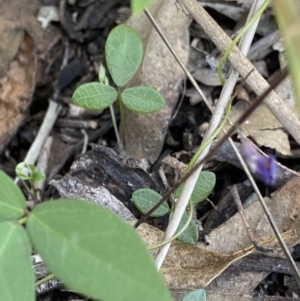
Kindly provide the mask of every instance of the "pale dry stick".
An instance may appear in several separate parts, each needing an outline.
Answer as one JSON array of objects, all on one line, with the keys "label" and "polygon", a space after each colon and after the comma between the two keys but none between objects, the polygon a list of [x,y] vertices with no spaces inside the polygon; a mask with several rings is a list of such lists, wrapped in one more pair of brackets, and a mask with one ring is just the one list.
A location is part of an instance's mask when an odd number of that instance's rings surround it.
[{"label": "pale dry stick", "polygon": [[[202,146],[216,130],[221,121],[227,106],[231,99],[232,93],[239,75],[237,72],[231,69],[229,77],[226,81],[221,93],[220,97],[206,133],[201,144]],[[204,165],[200,165],[196,172],[195,171],[185,183],[177,205],[176,205],[172,220],[170,222],[166,231],[165,238],[166,240],[173,236],[177,229],[184,213],[190,198],[203,166]],[[249,49],[256,30],[259,19],[257,19],[244,36],[240,42],[241,50],[245,53],[247,53]],[[166,244],[161,249],[156,258],[156,263],[159,270],[169,250],[170,244]],[[252,6],[247,19],[247,23],[260,8],[264,2],[263,0],[256,0]],[[210,142],[198,158],[196,162],[200,162],[208,153],[212,142]]]},{"label": "pale dry stick", "polygon": [[[222,29],[210,16],[200,4],[195,0],[177,0],[181,5],[194,19],[198,23],[220,51],[225,52],[232,41]],[[257,95],[261,95],[264,91],[268,89],[269,85],[268,83],[255,68],[252,64],[239,49],[238,47],[234,47],[228,58],[234,69],[244,78],[253,70],[247,79],[246,82]],[[273,90],[264,100],[265,104],[274,115],[282,124],[295,140],[300,144],[300,121],[296,116],[286,105]]]},{"label": "pale dry stick", "polygon": [[96,129],[98,125],[98,122],[95,120],[77,120],[65,118],[58,118],[56,122],[56,126],[61,127],[67,127],[83,129]]},{"label": "pale dry stick", "polygon": [[61,105],[53,101],[51,99],[45,116],[43,120],[42,124],[34,141],[26,155],[24,162],[30,164],[35,164],[35,163],[48,136],[53,127],[56,120],[61,109]]},{"label": "pale dry stick", "polygon": [[88,135],[85,130],[86,129],[81,129],[81,133],[83,134],[83,144],[81,154],[85,154],[87,150],[88,144]]}]

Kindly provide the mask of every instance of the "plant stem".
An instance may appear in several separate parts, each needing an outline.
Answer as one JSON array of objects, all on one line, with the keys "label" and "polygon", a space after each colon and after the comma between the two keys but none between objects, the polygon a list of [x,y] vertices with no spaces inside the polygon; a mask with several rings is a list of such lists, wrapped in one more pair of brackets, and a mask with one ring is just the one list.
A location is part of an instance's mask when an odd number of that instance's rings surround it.
[{"label": "plant stem", "polygon": [[260,18],[266,8],[268,7],[270,0],[265,0],[264,4],[261,7],[257,12],[245,25],[228,47],[221,59],[218,68],[218,75],[223,86],[225,82],[222,72],[223,68],[223,67],[227,59],[233,48],[244,35],[255,22],[256,21]]},{"label": "plant stem", "polygon": [[25,224],[27,220],[27,216],[26,216],[24,217],[23,217],[18,220],[19,224]]},{"label": "plant stem", "polygon": [[116,137],[119,150],[120,156],[123,157],[124,153],[122,142],[121,142],[118,129],[117,125],[114,111],[113,106],[114,105],[110,105],[109,107],[110,109],[111,115],[113,126],[115,133]]},{"label": "plant stem", "polygon": [[51,274],[43,278],[36,282],[35,281],[35,286],[38,286],[50,280],[56,276],[53,274]]},{"label": "plant stem", "polygon": [[123,144],[123,149],[126,149],[125,136],[125,117],[124,106],[122,101],[122,97],[120,91],[118,91],[118,98],[120,113],[120,129],[121,137]]},{"label": "plant stem", "polygon": [[29,196],[35,201],[37,201],[37,198],[34,190],[31,190],[25,181],[19,178],[18,179],[20,180]]}]

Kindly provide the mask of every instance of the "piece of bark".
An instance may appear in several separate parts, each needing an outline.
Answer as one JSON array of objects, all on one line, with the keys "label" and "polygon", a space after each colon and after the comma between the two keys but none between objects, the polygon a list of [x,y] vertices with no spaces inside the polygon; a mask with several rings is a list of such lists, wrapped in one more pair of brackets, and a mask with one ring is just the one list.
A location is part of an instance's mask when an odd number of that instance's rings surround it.
[{"label": "piece of bark", "polygon": [[[111,204],[111,210],[117,213],[127,220],[134,220],[127,217],[131,215],[127,208],[132,208],[131,196],[133,192],[141,188],[151,188],[159,193],[163,192],[162,184],[155,174],[151,174],[139,167],[132,167],[125,163],[116,153],[113,149],[99,145],[92,145],[93,149],[82,156],[72,164],[70,172],[62,179],[57,181],[52,181],[51,184],[56,187],[61,195],[65,197],[72,198],[76,197],[78,198],[93,199],[97,202],[107,207]],[[116,200],[120,201],[126,206],[121,208],[114,205]]]}]

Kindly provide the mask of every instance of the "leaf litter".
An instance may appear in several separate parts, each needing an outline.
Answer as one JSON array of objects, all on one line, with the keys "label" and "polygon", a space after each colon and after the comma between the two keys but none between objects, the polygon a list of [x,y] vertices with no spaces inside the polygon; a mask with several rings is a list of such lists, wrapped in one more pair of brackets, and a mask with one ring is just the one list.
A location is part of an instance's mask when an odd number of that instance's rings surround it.
[{"label": "leaf litter", "polygon": [[[224,224],[213,230],[209,236],[211,245],[206,246],[202,243],[197,246],[184,245],[178,242],[174,242],[162,270],[166,280],[174,294],[192,289],[206,286],[209,300],[252,300],[252,296],[242,296],[237,294],[250,294],[267,273],[242,272],[236,273],[227,268],[234,262],[246,256],[254,251],[238,215],[236,214]],[[172,73],[177,64],[172,58],[159,61],[153,53],[159,53],[164,46],[154,31],[149,32],[151,27],[143,25],[149,21],[143,20],[137,25],[141,28],[146,28],[146,32],[142,32],[142,36],[147,41],[145,63],[142,76],[136,79],[142,83],[166,92],[165,98],[170,100],[169,105],[156,130],[165,129],[174,107],[174,102],[180,94],[176,86],[183,75],[180,69],[176,70],[172,79],[166,81],[166,70],[172,67]],[[23,54],[31,64],[22,66],[28,73],[24,85],[18,85],[7,80],[10,71],[6,72],[8,66],[15,64],[14,58],[21,53],[23,37],[28,41],[24,44],[29,46],[30,35],[36,42],[39,35],[34,33],[37,27],[29,25],[28,33],[21,31],[12,31],[14,39],[2,45],[10,47],[11,51],[4,50],[8,56],[3,62],[0,71],[4,70],[1,82],[9,82],[7,87],[20,92],[20,94],[10,94],[17,102],[14,112],[9,113],[12,121],[16,116],[18,123],[2,133],[15,133],[31,101],[31,95],[35,86],[34,77],[36,70],[34,64],[34,47],[29,51]],[[284,178],[277,187],[284,186],[273,194],[267,202],[275,216],[276,220],[290,247],[297,243],[299,228],[299,206],[298,202],[299,188],[299,181],[297,177],[290,180],[292,172],[288,177]],[[289,140],[282,126],[264,108],[255,115],[249,117],[249,123],[244,125],[243,131],[260,146],[275,149],[279,154],[290,155],[291,151]],[[128,209],[124,214],[126,207],[115,196],[108,192],[96,182],[85,182],[68,173],[60,182],[53,182],[61,194],[66,194],[70,197],[76,197],[87,198],[94,201],[98,198],[105,206],[107,200],[112,201],[117,209],[123,211],[122,217],[132,221],[136,219]],[[188,17],[171,10],[174,8],[169,1],[156,1],[156,14],[163,22],[172,22],[164,24],[165,28],[174,27],[174,37],[171,33],[172,43],[181,41],[176,47],[180,48],[183,60],[187,61],[187,44],[186,44]],[[270,247],[278,247],[274,242],[273,234],[257,201],[245,209],[251,225],[260,242]],[[130,142],[131,151],[138,157],[148,157],[154,161],[162,146],[147,144],[145,149],[139,146],[136,136],[126,137]],[[158,244],[163,238],[163,232],[149,225],[143,225],[138,229],[148,245]],[[149,126],[140,138],[144,142],[153,129],[153,119],[149,118]],[[84,39],[86,32],[74,33],[75,38]],[[3,147],[12,138],[9,134],[4,140]],[[140,126],[132,125],[132,134]],[[273,24],[269,24],[267,30],[272,32]],[[39,41],[35,49],[43,49]],[[164,141],[165,133],[163,132],[159,140]],[[175,14],[176,21],[180,15],[180,22],[173,22]],[[164,16],[170,12],[170,20]],[[176,33],[174,24],[179,26]],[[158,121],[159,114],[153,118]],[[20,58],[17,64],[22,65]]]}]

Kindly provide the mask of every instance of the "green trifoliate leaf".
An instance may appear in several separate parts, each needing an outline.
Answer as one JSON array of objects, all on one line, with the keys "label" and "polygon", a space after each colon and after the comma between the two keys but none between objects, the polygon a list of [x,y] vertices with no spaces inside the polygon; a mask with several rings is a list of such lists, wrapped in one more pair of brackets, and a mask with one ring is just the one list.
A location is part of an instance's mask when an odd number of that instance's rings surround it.
[{"label": "green trifoliate leaf", "polygon": [[76,89],[72,97],[74,103],[84,108],[92,110],[101,110],[106,108],[113,104],[116,100],[118,94],[116,90],[112,87],[103,83],[94,82],[88,83],[82,85]]},{"label": "green trifoliate leaf", "polygon": [[152,113],[157,111],[161,109],[165,106],[165,101],[161,94],[152,88],[140,86],[141,87],[134,87],[126,89],[121,94],[124,105],[131,111],[143,114]]}]

